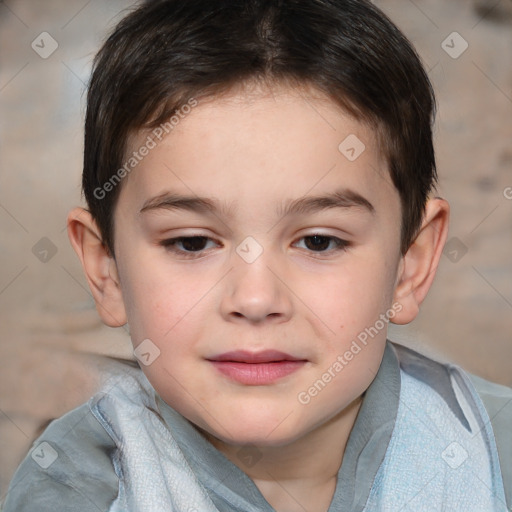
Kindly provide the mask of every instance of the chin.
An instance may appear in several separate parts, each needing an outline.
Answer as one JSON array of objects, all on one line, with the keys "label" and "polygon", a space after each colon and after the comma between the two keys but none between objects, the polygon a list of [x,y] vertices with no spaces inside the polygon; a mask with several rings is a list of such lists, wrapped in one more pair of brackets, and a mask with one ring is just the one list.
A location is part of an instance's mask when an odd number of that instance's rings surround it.
[{"label": "chin", "polygon": [[249,423],[246,418],[242,421],[234,421],[229,424],[225,423],[226,429],[230,434],[226,436],[226,431],[218,432],[210,428],[206,429],[199,428],[215,446],[215,440],[229,445],[236,446],[241,446],[252,445],[260,447],[281,447],[289,444],[306,434],[304,429],[295,424],[289,424],[285,425],[286,421],[281,418],[277,421],[269,422],[257,421]]}]

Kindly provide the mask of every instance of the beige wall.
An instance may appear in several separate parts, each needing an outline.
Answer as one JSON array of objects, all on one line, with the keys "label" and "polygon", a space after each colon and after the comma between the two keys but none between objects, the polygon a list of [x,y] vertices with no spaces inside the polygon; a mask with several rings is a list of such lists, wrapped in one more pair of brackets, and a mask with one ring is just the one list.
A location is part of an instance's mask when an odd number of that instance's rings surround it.
[{"label": "beige wall", "polygon": [[[76,258],[68,243],[65,227],[66,211],[81,202],[79,189],[81,166],[84,90],[95,50],[129,1],[8,0],[0,4],[0,486],[0,496],[4,495],[11,474],[28,448],[38,424],[83,402],[94,389],[96,376],[112,363],[97,354],[131,356],[127,332],[101,327]],[[436,137],[441,194],[452,203],[451,249],[442,261],[435,284],[419,318],[409,327],[391,330],[390,337],[422,351],[455,362],[483,376],[512,386],[512,198],[512,162],[512,23],[491,21],[501,16],[499,8],[486,18],[476,14],[468,0],[381,0],[377,2],[416,44],[434,82],[440,105]],[[468,42],[467,51],[453,59],[441,45],[454,30]],[[35,39],[42,54],[51,50],[51,41],[37,36],[46,31],[59,43],[55,52],[44,60],[30,46]],[[454,56],[464,41],[450,37],[444,45]]]}]

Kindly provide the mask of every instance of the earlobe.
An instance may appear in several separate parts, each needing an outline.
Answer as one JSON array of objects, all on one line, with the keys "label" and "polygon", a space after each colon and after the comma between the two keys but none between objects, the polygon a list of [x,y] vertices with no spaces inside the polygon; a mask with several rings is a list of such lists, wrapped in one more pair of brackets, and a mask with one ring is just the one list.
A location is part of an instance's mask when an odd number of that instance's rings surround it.
[{"label": "earlobe", "polygon": [[429,200],[426,206],[424,218],[420,231],[401,261],[395,289],[394,302],[400,303],[403,309],[393,318],[392,322],[398,324],[405,324],[411,322],[418,314],[419,308],[432,284],[442,253],[448,232],[449,208],[447,201],[439,198],[434,198]]},{"label": "earlobe", "polygon": [[124,325],[127,320],[116,263],[103,243],[99,228],[89,212],[82,208],[74,208],[68,216],[68,235],[71,243],[81,262],[99,314],[105,324],[112,327],[118,327]]}]

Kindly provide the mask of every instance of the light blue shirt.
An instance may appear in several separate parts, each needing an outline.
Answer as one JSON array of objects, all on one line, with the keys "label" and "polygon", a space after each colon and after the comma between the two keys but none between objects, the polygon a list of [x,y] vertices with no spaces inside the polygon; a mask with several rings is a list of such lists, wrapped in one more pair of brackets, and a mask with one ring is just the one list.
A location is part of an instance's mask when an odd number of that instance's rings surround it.
[{"label": "light blue shirt", "polygon": [[[489,411],[499,443],[501,470],[488,415],[464,373],[452,366],[440,364],[405,348],[388,343],[378,374],[364,394],[363,402],[348,441],[329,512],[342,511],[413,510],[506,511],[502,475],[510,492],[512,390],[477,378],[473,379]],[[217,511],[228,512],[252,511],[273,512],[272,508],[249,477],[206,440],[194,426],[157,396],[140,370],[126,367],[121,376],[114,377],[89,402],[51,423],[18,469],[10,485],[4,512],[111,511],[148,511],[173,510],[190,512],[194,502],[197,512]],[[471,496],[480,482],[467,479],[474,473],[483,479],[482,484],[492,487],[483,505]],[[257,457],[245,457],[246,464],[257,464]],[[49,462],[56,453],[57,458],[45,469],[40,462]],[[245,454],[251,454],[252,447],[245,447]],[[437,498],[442,507],[432,505]],[[476,508],[493,503],[492,508]]]}]

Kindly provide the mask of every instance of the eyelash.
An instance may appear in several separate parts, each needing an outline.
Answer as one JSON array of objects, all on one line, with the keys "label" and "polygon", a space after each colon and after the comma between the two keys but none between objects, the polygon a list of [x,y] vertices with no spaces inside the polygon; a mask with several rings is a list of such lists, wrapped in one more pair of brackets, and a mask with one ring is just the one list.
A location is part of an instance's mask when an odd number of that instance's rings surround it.
[{"label": "eyelash", "polygon": [[[159,244],[171,252],[178,254],[182,257],[192,259],[196,259],[201,257],[206,249],[201,249],[197,251],[190,251],[176,248],[177,244],[194,239],[199,239],[209,241],[214,241],[210,238],[205,236],[198,235],[196,236],[185,236],[162,240]],[[351,244],[347,241],[333,236],[315,233],[313,234],[304,236],[298,239],[298,241],[317,237],[328,240],[328,244],[334,243],[335,247],[329,250],[323,251],[316,251],[304,248],[309,252],[317,257],[324,254],[331,254],[334,252],[345,251]]]}]

